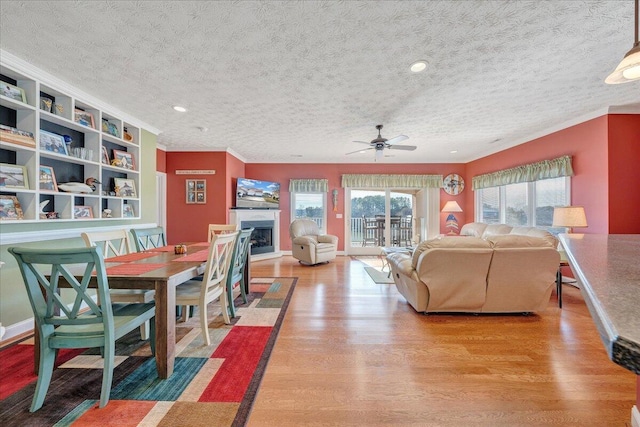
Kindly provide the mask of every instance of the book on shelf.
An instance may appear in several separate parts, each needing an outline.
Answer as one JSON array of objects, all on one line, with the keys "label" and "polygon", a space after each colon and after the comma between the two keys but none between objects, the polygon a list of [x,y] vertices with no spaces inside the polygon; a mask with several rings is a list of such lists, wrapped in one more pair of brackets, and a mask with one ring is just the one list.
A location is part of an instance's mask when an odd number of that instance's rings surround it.
[{"label": "book on shelf", "polygon": [[33,133],[25,131],[12,127],[4,125],[0,125],[0,141],[2,141],[24,146],[31,147],[36,147],[35,139]]}]

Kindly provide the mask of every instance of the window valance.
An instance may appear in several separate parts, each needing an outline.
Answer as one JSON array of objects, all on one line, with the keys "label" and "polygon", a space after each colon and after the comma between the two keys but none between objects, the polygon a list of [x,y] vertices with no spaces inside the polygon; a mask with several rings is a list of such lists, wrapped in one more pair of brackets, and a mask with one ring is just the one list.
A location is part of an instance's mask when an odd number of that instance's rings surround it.
[{"label": "window valance", "polygon": [[393,187],[400,188],[438,188],[442,187],[443,181],[442,175],[387,175],[373,174],[369,175],[365,174],[344,174],[342,177],[342,187],[371,188],[389,188]]},{"label": "window valance", "polygon": [[291,193],[296,192],[328,192],[328,179],[290,179],[289,190]]},{"label": "window valance", "polygon": [[472,178],[472,189],[475,190],[492,187],[517,183],[528,182],[540,180],[574,175],[572,167],[571,156],[564,156],[557,158],[519,166],[512,168],[476,176]]}]

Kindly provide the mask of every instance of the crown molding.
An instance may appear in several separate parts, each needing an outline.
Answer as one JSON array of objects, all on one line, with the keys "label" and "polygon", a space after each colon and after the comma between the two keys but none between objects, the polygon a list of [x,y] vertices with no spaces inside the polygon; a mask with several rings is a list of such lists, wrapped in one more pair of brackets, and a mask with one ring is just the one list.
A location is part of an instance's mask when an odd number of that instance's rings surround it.
[{"label": "crown molding", "polygon": [[164,151],[169,152],[225,152],[231,154],[239,160],[245,163],[248,163],[248,160],[232,148],[230,147],[223,148],[219,147],[209,147],[205,148],[199,147],[185,147],[173,148],[165,147]]},{"label": "crown molding", "polygon": [[116,117],[120,118],[124,121],[133,125],[144,129],[156,135],[163,131],[128,114],[81,90],[16,56],[4,50],[0,49],[0,54],[1,62],[8,67],[35,80],[40,81],[57,90],[89,104]]}]

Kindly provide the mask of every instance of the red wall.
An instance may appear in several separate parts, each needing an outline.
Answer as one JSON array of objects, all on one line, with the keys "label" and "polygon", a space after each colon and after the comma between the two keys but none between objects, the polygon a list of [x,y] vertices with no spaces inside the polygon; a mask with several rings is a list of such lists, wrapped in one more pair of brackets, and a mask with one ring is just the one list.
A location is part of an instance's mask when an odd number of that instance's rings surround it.
[{"label": "red wall", "polygon": [[[446,175],[450,173],[460,174],[466,181],[465,166],[462,164],[321,164],[245,164],[245,170],[246,177],[255,179],[279,182],[281,186],[280,198],[281,216],[280,242],[281,250],[291,250],[291,243],[288,233],[288,226],[290,222],[290,195],[288,188],[290,179],[320,178],[329,180],[328,210],[327,227],[328,233],[338,236],[340,240],[339,250],[344,250],[344,191],[341,186],[341,174],[439,174]],[[441,190],[441,208],[447,200],[455,198],[464,211],[456,215],[460,225],[465,223],[465,214],[468,210],[465,204],[465,199],[460,196],[450,196]],[[334,212],[331,202],[331,193],[333,189],[338,189],[338,210]],[[441,232],[445,232],[444,224],[445,214],[441,214]],[[342,214],[343,218],[337,219],[335,214]]]},{"label": "red wall", "polygon": [[608,206],[609,226],[608,233],[613,234],[640,233],[640,186],[640,115],[625,115],[608,115],[608,139],[609,169],[608,173],[609,191],[609,202]]},{"label": "red wall", "polygon": [[[467,173],[470,189],[473,176],[543,160],[555,158],[565,155],[571,155],[575,175],[571,181],[571,205],[584,205],[588,223],[588,228],[574,230],[578,232],[593,233],[607,233],[609,220],[608,197],[608,176],[607,149],[608,127],[607,115],[568,128],[474,161],[467,164]],[[469,220],[473,220],[473,191],[466,193],[466,205],[470,207]]]},{"label": "red wall", "polygon": [[[226,152],[167,152],[166,157],[167,187],[167,228],[168,244],[176,244],[182,242],[207,240],[208,224],[213,223],[227,224],[227,215],[229,194],[230,190],[226,180],[226,172],[228,156]],[[186,179],[206,179],[206,204],[186,204]],[[175,170],[208,170],[213,169],[217,172],[213,175],[176,175]]]},{"label": "red wall", "polygon": [[[329,180],[329,189],[339,191],[337,212],[329,211],[327,227],[329,233],[339,236],[341,251],[344,243],[344,193],[341,187],[341,175],[346,173],[415,174],[442,174],[457,173],[465,179],[466,188],[460,196],[450,196],[441,190],[441,209],[448,200],[456,200],[464,211],[456,216],[460,225],[474,220],[474,193],[471,189],[472,176],[570,154],[575,174],[572,179],[571,204],[585,206],[589,227],[575,231],[590,233],[640,233],[640,224],[635,213],[640,211],[640,168],[640,115],[620,115],[602,116],[465,164],[245,164],[232,155],[222,152],[165,152],[158,150],[158,170],[164,167],[167,174],[167,230],[171,245],[182,241],[205,240],[208,223],[227,223],[229,208],[235,204],[234,187],[239,176],[281,182],[281,249],[290,251],[288,232],[290,199],[288,189],[289,178],[325,178]],[[207,179],[207,205],[186,205],[185,200],[185,179],[203,179]],[[175,169],[216,169],[216,175],[175,175]],[[445,233],[445,214],[441,214],[441,232]],[[335,218],[337,213],[342,214],[343,218]]]}]

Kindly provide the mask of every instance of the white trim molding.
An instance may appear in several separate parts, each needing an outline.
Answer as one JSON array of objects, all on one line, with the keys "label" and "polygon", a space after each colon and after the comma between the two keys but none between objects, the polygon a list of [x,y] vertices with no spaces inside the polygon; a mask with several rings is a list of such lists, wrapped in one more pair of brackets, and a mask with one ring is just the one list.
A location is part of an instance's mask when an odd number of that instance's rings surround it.
[{"label": "white trim molding", "polygon": [[[72,229],[45,230],[25,232],[3,233],[0,236],[0,245],[6,245],[24,243],[72,238],[77,238],[81,237],[81,233],[86,230],[83,228],[76,228]],[[122,229],[124,225],[112,225],[114,226],[102,227],[92,227],[91,231],[108,231]],[[127,227],[132,228],[148,228],[157,226],[156,223],[149,223],[147,224],[127,224]]]},{"label": "white trim molding", "polygon": [[631,423],[632,427],[640,427],[640,412],[637,406],[634,405],[632,408],[631,415]]}]

